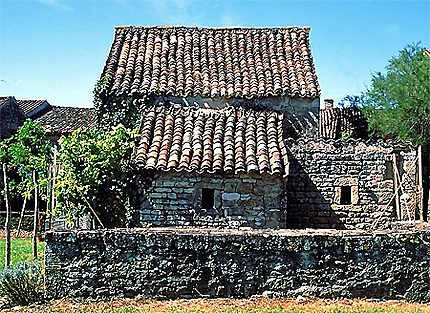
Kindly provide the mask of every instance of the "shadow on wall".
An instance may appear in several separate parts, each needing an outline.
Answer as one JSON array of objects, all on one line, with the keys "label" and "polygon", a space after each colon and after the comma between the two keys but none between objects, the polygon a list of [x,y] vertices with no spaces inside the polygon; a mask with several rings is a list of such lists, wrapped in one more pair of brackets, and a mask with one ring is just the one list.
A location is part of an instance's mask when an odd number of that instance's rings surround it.
[{"label": "shadow on wall", "polygon": [[[310,178],[306,170],[294,156],[289,151],[290,173],[285,182],[287,201],[288,205],[287,212],[287,228],[303,228],[310,227],[323,228],[346,229],[345,225],[341,220],[339,215],[331,208],[331,200],[323,195],[321,191]],[[333,193],[334,187],[327,184],[326,188]]]}]

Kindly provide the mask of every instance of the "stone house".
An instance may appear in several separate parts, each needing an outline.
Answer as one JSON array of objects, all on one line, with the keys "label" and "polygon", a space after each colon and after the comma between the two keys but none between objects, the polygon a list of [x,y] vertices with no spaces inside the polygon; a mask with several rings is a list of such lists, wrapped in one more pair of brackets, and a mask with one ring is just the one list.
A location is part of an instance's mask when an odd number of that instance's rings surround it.
[{"label": "stone house", "polygon": [[82,131],[86,131],[94,128],[95,113],[93,108],[79,107],[55,106],[51,106],[49,110],[42,115],[36,118],[35,121],[42,125],[46,132],[52,142],[57,142],[60,137],[70,135],[74,131],[78,129]]},{"label": "stone house", "polygon": [[[260,28],[206,28],[177,26],[147,27],[117,27],[101,78],[105,83],[102,92],[101,105],[109,111],[120,110],[132,104],[140,108],[139,118],[142,137],[135,155],[144,175],[153,178],[150,186],[139,185],[139,209],[141,222],[155,226],[244,226],[256,228],[303,227],[357,228],[388,227],[390,222],[415,212],[416,151],[412,146],[360,140],[339,140],[330,129],[334,124],[337,132],[347,129],[346,119],[356,119],[356,113],[324,113],[325,125],[320,124],[320,90],[310,48],[308,27]],[[333,116],[341,116],[335,120],[328,120]],[[328,128],[325,136],[322,128]],[[402,183],[401,193],[397,186]]]},{"label": "stone house", "polygon": [[18,105],[14,97],[0,97],[0,141],[9,137],[14,134],[18,127],[25,121],[26,117],[24,111]]},{"label": "stone house", "polygon": [[86,130],[94,127],[94,112],[93,108],[68,107],[64,106],[53,106],[46,100],[29,99],[21,100],[9,95],[8,97],[0,97],[0,140],[7,138],[14,134],[26,119],[31,119],[42,125],[53,142],[55,142],[63,135],[67,135],[77,129]]}]

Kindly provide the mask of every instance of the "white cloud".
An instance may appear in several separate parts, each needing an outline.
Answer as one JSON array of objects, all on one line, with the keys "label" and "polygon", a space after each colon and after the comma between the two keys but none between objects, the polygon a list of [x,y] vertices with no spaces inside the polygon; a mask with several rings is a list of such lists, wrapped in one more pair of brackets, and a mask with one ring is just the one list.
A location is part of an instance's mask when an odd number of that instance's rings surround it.
[{"label": "white cloud", "polygon": [[35,0],[38,2],[47,6],[60,9],[69,11],[72,10],[72,7],[68,5],[64,4],[62,0]]}]

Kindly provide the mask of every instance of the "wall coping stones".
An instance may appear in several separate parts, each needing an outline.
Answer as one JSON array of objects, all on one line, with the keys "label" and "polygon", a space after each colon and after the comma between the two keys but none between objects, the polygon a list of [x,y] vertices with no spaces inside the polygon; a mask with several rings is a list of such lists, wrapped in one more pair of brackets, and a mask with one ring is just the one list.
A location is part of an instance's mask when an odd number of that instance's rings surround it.
[{"label": "wall coping stones", "polygon": [[416,148],[412,143],[408,142],[406,143],[395,140],[389,139],[367,139],[355,138],[341,139],[337,139],[318,137],[300,137],[296,139],[294,138],[289,138],[285,139],[287,149],[290,144],[296,145],[301,144],[328,144],[336,146],[340,146],[351,145],[353,146],[364,145],[368,147],[373,146],[378,146],[382,148],[392,149],[395,150],[400,149],[402,150],[406,148],[414,149]]},{"label": "wall coping stones", "polygon": [[58,236],[65,238],[69,237],[72,238],[79,234],[98,235],[102,233],[120,233],[133,234],[156,233],[183,235],[191,235],[195,236],[202,235],[220,236],[227,235],[252,235],[275,236],[291,237],[300,236],[308,236],[312,237],[316,236],[365,237],[388,235],[393,236],[407,234],[430,233],[430,223],[425,223],[423,229],[392,229],[368,231],[362,230],[311,229],[281,229],[277,230],[271,229],[252,229],[249,227],[243,227],[236,229],[209,228],[207,227],[202,228],[196,227],[159,227],[137,228],[128,229],[126,228],[90,230],[70,230],[46,231],[46,239]]}]

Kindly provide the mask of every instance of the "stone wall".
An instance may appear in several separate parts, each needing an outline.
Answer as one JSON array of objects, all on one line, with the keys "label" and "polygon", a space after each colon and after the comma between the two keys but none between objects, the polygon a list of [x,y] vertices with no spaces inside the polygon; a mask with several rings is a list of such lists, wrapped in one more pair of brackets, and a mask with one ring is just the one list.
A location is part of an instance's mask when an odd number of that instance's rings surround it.
[{"label": "stone wall", "polygon": [[[278,228],[281,220],[281,179],[277,177],[270,177],[243,175],[228,175],[222,176],[205,174],[197,175],[182,173],[156,173],[151,186],[146,190],[142,187],[139,193],[143,195],[140,202],[140,214],[142,223],[146,225],[159,226],[195,226],[218,227],[237,227],[241,226],[257,228]],[[214,208],[202,209],[202,188],[214,189]]]},{"label": "stone wall", "polygon": [[223,108],[227,105],[230,105],[243,107],[267,109],[279,111],[285,111],[291,113],[302,115],[307,115],[310,113],[317,117],[320,109],[320,101],[318,98],[311,101],[311,100],[297,98],[283,97],[268,97],[251,99],[239,98],[213,98],[191,97],[182,98],[184,97],[164,96],[155,96],[150,102],[156,105],[167,102],[176,103],[186,106],[194,106],[215,108],[216,109]]},{"label": "stone wall", "polygon": [[[397,219],[412,220],[418,215],[416,208],[417,201],[416,182],[417,171],[416,158],[416,150],[410,146],[390,143],[353,140],[342,141],[307,139],[291,140],[287,143],[290,165],[290,173],[285,185],[285,190],[288,203],[287,216],[288,227],[303,227],[353,229],[390,228],[390,222]],[[348,192],[350,197],[348,205],[342,202],[342,192]],[[393,154],[395,157],[400,179],[395,180]],[[401,205],[400,211],[396,204],[395,189],[399,191],[398,198]]]},{"label": "stone wall", "polygon": [[413,301],[430,301],[430,231],[387,233],[371,233],[347,231],[340,232],[276,231],[236,231],[151,229],[141,230],[82,231],[74,232],[48,232],[46,236],[45,265],[46,294],[49,298],[76,297],[106,298],[142,296],[164,298],[191,297],[247,297],[258,294],[272,294],[278,296],[294,297],[300,295],[330,298],[343,297],[352,298],[361,297],[370,298],[399,299]]},{"label": "stone wall", "polygon": [[20,109],[13,99],[9,98],[3,105],[0,105],[0,140],[8,138],[14,134],[17,130],[24,122],[26,118],[23,111]]}]

